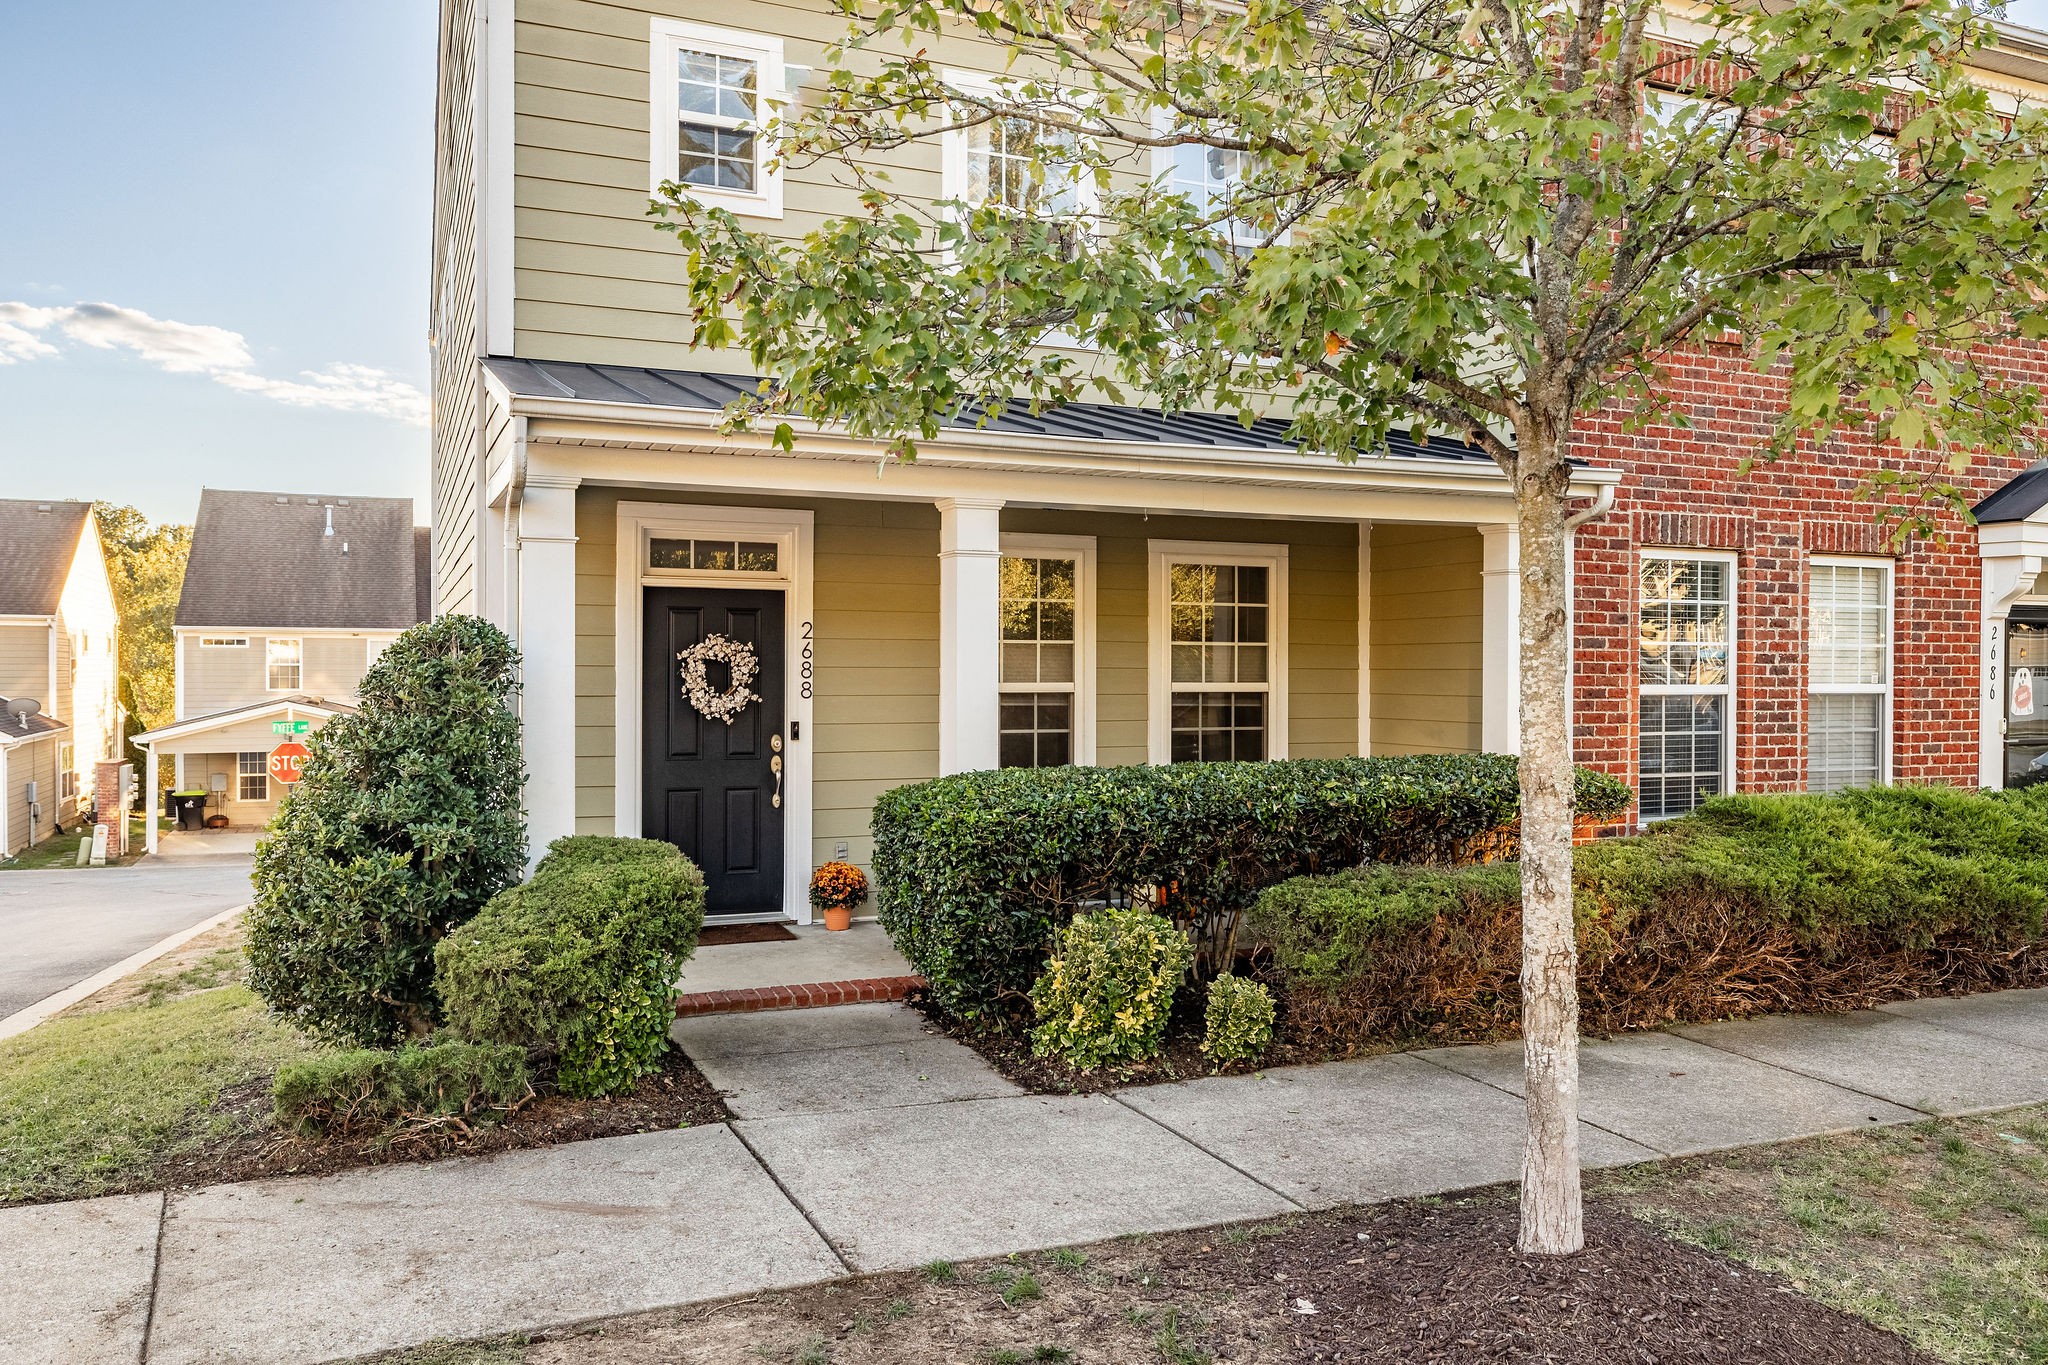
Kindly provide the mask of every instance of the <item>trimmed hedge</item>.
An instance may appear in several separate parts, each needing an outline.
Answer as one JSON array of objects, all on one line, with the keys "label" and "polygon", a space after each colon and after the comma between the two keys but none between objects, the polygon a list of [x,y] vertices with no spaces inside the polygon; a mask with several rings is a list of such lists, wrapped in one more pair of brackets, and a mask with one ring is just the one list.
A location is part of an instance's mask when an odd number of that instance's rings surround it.
[{"label": "trimmed hedge", "polygon": [[507,1114],[533,1095],[523,1048],[444,1041],[425,1046],[409,1045],[396,1050],[349,1050],[315,1056],[281,1066],[272,1084],[273,1105],[280,1125],[304,1137],[392,1132],[407,1125],[431,1126],[449,1120],[464,1121]]},{"label": "trimmed hedge", "polygon": [[[1449,864],[1514,853],[1519,791],[1515,760],[1498,754],[987,771],[954,776],[886,791],[873,809],[874,865],[881,922],[946,1012],[973,1025],[1006,1026],[1025,1015],[1029,989],[1048,959],[1055,931],[1084,906],[1144,899],[1148,888],[1162,888],[1166,913],[1204,945],[1224,945],[1210,968],[1225,967],[1237,917],[1263,889],[1289,877],[1376,860]],[[1582,816],[1609,817],[1629,805],[1629,789],[1614,778],[1580,770],[1576,805]]]},{"label": "trimmed hedge", "polygon": [[531,879],[498,895],[480,914],[442,941],[437,951],[437,982],[451,1026],[465,1038],[541,1049],[555,1056],[560,1090],[577,1097],[622,1093],[658,1066],[673,1021],[674,987],[683,964],[694,952],[703,921],[705,889],[700,872],[672,845],[658,841],[569,836],[555,841]]},{"label": "trimmed hedge", "polygon": [[[1574,854],[1582,1020],[1591,1032],[1788,1011],[1842,1010],[1920,994],[1962,992],[2048,983],[2048,788],[1991,793],[1922,787],[1879,787],[1823,796],[1732,796],[1638,836],[1583,845]],[[1262,895],[1249,922],[1271,951],[1270,973],[1284,988],[1289,1031],[1299,1040],[1346,1046],[1390,1038],[1478,1038],[1511,1034],[1519,1027],[1519,870],[1513,863],[1445,870],[1369,868],[1285,882]]]}]

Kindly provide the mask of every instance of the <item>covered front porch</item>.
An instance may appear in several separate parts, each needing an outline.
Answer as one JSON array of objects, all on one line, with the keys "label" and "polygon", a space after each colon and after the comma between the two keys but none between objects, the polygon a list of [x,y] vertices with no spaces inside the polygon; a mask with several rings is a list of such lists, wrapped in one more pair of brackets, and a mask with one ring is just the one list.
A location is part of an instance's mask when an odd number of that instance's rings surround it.
[{"label": "covered front porch", "polygon": [[[1263,433],[1109,408],[1122,433],[987,428],[947,433],[905,465],[843,435],[800,431],[792,451],[718,429],[715,407],[648,402],[664,389],[642,379],[634,402],[502,392],[512,415],[486,529],[486,605],[522,646],[532,847],[569,832],[673,838],[707,868],[714,916],[809,921],[808,877],[827,860],[869,863],[871,805],[888,788],[945,774],[1003,767],[1517,749],[1517,543],[1512,496],[1498,469],[1457,445],[1412,445],[1352,464],[1300,456]],[[742,642],[757,668],[730,724],[689,701],[684,670],[711,636]],[[1609,496],[1614,476],[1584,470],[1578,494],[1590,502]],[[721,658],[702,674],[719,693],[736,677]]]}]

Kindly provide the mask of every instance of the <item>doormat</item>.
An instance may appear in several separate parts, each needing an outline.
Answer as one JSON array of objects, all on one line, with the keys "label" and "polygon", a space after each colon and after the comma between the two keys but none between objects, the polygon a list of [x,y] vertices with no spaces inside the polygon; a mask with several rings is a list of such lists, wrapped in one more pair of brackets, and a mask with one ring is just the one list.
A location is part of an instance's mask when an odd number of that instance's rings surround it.
[{"label": "doormat", "polygon": [[698,942],[701,947],[721,946],[762,942],[793,941],[797,938],[784,924],[772,922],[708,926],[702,930]]}]

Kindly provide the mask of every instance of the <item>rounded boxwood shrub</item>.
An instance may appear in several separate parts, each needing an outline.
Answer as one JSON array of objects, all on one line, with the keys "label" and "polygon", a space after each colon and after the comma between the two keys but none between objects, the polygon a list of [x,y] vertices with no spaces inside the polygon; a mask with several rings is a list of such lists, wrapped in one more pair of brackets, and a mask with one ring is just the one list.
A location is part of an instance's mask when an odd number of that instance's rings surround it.
[{"label": "rounded boxwood shrub", "polygon": [[533,1095],[523,1048],[440,1040],[425,1046],[410,1044],[395,1050],[361,1049],[322,1054],[282,1065],[273,1081],[273,1102],[279,1125],[304,1137],[391,1133],[408,1125],[429,1126],[440,1121],[489,1119],[507,1114]]},{"label": "rounded boxwood shrub", "polygon": [[1250,1060],[1262,1055],[1272,1042],[1277,1007],[1269,990],[1261,983],[1226,973],[1211,981],[1205,1006],[1203,1052],[1219,1064]]},{"label": "rounded boxwood shrub", "polygon": [[1075,917],[1059,934],[1053,956],[1030,994],[1038,1022],[1031,1035],[1036,1056],[1058,1056],[1082,1071],[1150,1059],[1160,1051],[1176,992],[1194,957],[1188,937],[1163,918],[1143,909],[1107,908]]},{"label": "rounded boxwood shrub", "polygon": [[437,951],[438,983],[451,1027],[468,1039],[533,1047],[553,1056],[560,1090],[576,1097],[623,1093],[658,1066],[673,1022],[675,985],[684,962],[693,954],[703,922],[705,890],[701,873],[672,845],[661,841],[576,837],[556,840],[530,880],[497,895],[483,912],[443,940]]},{"label": "rounded boxwood shrub", "polygon": [[[1590,1032],[1771,1013],[1842,1010],[1913,995],[2048,984],[2048,788],[1991,793],[1932,787],[1876,787],[1827,795],[1741,795],[1721,798],[1635,837],[1599,841],[1574,850],[1581,1018]],[[1286,999],[1290,1031],[1309,1041],[1348,1047],[1386,1039],[1466,1039],[1509,1035],[1519,1027],[1520,869],[1511,863],[1454,869],[1365,868],[1284,882],[1263,894],[1250,917]]]},{"label": "rounded boxwood shrub", "polygon": [[439,1014],[433,981],[435,943],[520,876],[525,853],[519,720],[510,705],[516,686],[517,653],[501,630],[476,617],[448,616],[403,632],[363,675],[358,712],[339,716],[309,738],[305,775],[287,794],[254,862],[255,896],[247,917],[250,985],[279,1013],[312,1033],[373,1048],[431,1032]]},{"label": "rounded boxwood shrub", "polygon": [[[874,867],[880,920],[897,947],[928,983],[931,1002],[958,1019],[991,1029],[1009,1026],[1021,1016],[1060,925],[1090,905],[1153,901],[1210,954],[1212,970],[1227,969],[1237,917],[1265,888],[1290,877],[1358,865],[1365,861],[1448,864],[1514,855],[1519,796],[1516,761],[1497,754],[982,771],[886,791],[873,808]],[[1612,777],[1580,770],[1575,803],[1581,817],[1608,817],[1627,809],[1630,789]]]}]

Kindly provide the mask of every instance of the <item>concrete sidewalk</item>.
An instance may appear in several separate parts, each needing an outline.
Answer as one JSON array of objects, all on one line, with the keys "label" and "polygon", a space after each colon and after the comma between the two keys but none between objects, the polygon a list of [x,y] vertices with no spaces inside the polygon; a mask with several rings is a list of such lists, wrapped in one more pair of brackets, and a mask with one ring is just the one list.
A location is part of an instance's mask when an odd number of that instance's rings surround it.
[{"label": "concrete sidewalk", "polygon": [[[1463,1188],[1513,1178],[1520,1158],[1519,1046],[1449,1048],[1083,1097],[1027,1096],[900,1005],[860,1006],[682,1020],[677,1039],[728,1097],[735,1121],[711,1128],[578,1143],[493,1157],[0,1211],[0,1346],[0,1362],[321,1362],[448,1338],[529,1330],[839,1276]],[[1584,1048],[1582,1137],[1588,1165],[1604,1166],[2048,1100],[2048,990],[1909,1003],[1840,1017],[1766,1019],[1593,1041]]]}]

